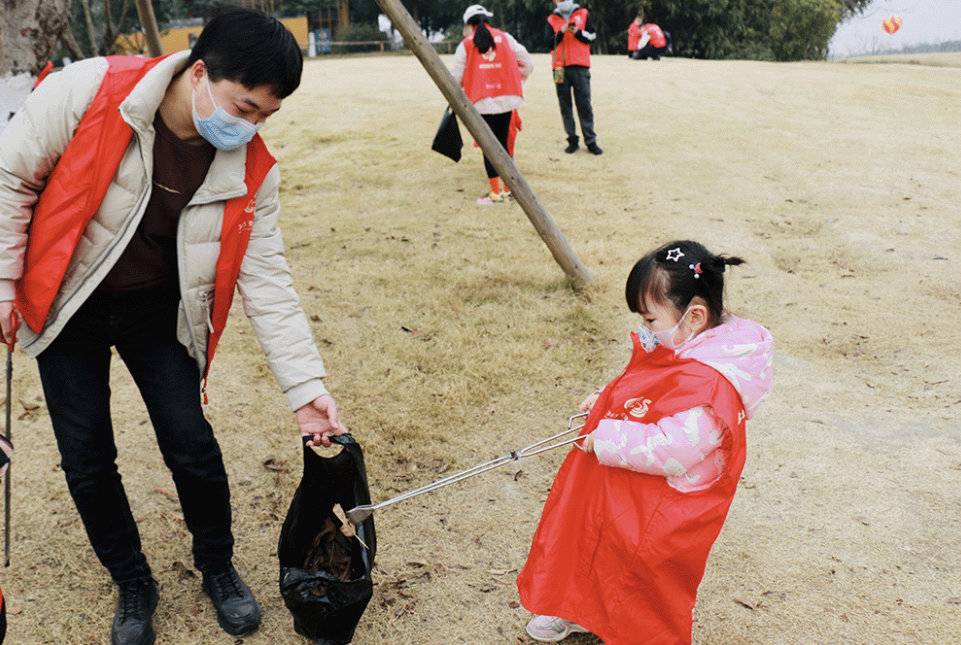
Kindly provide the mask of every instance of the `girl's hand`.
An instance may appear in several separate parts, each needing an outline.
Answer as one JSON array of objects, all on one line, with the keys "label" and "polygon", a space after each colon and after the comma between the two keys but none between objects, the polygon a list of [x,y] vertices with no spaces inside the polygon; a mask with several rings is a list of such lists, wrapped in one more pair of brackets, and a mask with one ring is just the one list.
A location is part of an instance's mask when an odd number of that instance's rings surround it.
[{"label": "girl's hand", "polygon": [[586,453],[590,454],[594,452],[594,443],[593,432],[589,434],[584,436],[583,441],[573,444],[581,450]]},{"label": "girl's hand", "polygon": [[599,397],[601,390],[597,389],[591,394],[587,397],[584,400],[578,407],[579,411],[584,412],[590,412]]}]

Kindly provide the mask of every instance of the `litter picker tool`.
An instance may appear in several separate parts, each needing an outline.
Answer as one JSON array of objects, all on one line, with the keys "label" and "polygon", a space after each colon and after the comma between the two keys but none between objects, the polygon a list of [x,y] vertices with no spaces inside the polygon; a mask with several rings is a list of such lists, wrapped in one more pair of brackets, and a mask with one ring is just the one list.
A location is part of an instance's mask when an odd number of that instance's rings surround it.
[{"label": "litter picker tool", "polygon": [[[19,319],[15,311],[10,316],[9,337],[4,340],[7,346],[6,369],[5,437],[8,448],[12,449],[12,388],[13,366],[13,355],[19,323]],[[9,463],[4,482],[4,567],[10,567],[11,506],[11,475]]]},{"label": "litter picker tool", "polygon": [[360,505],[348,511],[347,516],[351,523],[358,525],[371,516],[374,512],[423,494],[435,491],[495,469],[510,463],[564,446],[571,445],[585,437],[579,435],[565,439],[561,438],[572,433],[578,433],[585,427],[583,422],[577,423],[587,417],[587,412],[571,416],[568,420],[567,430],[519,449],[497,458],[474,466],[463,471],[450,475],[418,488],[400,494],[390,499],[373,504]]}]

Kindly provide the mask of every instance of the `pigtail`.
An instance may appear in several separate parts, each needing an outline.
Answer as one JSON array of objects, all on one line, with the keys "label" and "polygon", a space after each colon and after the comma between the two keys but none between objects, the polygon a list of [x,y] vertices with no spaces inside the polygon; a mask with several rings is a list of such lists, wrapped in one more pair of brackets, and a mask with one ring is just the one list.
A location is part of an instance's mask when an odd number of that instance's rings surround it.
[{"label": "pigtail", "polygon": [[716,255],[713,259],[712,264],[714,269],[720,273],[724,273],[727,266],[740,266],[746,262],[741,258],[736,256]]}]

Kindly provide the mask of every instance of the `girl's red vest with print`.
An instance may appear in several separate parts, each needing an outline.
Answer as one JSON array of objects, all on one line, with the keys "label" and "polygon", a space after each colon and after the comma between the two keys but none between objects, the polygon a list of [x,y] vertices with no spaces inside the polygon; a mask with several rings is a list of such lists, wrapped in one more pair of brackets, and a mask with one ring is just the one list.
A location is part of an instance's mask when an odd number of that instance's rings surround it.
[{"label": "girl's red vest with print", "polygon": [[464,42],[467,58],[462,84],[469,99],[474,103],[482,99],[500,96],[523,96],[522,80],[516,57],[504,32],[488,27],[496,46],[482,54],[474,44],[473,36],[465,38]]},{"label": "girl's red vest with print", "polygon": [[574,34],[566,31],[569,24],[575,24],[578,30],[582,30],[587,26],[588,10],[583,7],[579,7],[573,12],[568,20],[553,12],[547,19],[555,34],[565,31],[564,36],[553,52],[552,59],[554,69],[569,66],[578,66],[591,67],[590,50],[590,45],[577,39]]},{"label": "girl's red vest with print", "polygon": [[609,645],[690,643],[696,594],[710,550],[721,529],[736,490],[745,459],[745,412],[738,392],[719,372],[695,360],[675,358],[674,351],[660,347],[647,354],[633,334],[634,352],[627,368],[602,391],[585,425],[584,434],[594,431],[602,417],[651,423],[697,406],[709,406],[726,427],[722,448],[730,455],[722,477],[706,490],[684,494],[670,487],[664,477],[600,465],[594,455],[572,450],[557,475],[532,544],[529,558],[517,581],[523,605],[536,614],[554,615],[579,623]]},{"label": "girl's red vest with print", "polygon": [[[42,331],[51,307],[59,291],[73,254],[85,229],[97,212],[134,134],[120,114],[120,106],[136,85],[162,58],[147,59],[136,57],[107,57],[108,69],[96,95],[81,120],[74,135],[51,174],[35,208],[30,227],[23,274],[17,285],[17,309],[24,320],[37,334]],[[248,193],[226,202],[221,230],[220,253],[217,261],[212,319],[213,329],[208,341],[208,369],[225,326],[242,262],[249,242],[255,210],[254,196],[275,161],[258,135],[247,146],[245,181]]]},{"label": "girl's red vest with print", "polygon": [[640,28],[647,31],[650,38],[649,43],[655,48],[661,49],[667,47],[667,41],[666,36],[658,24],[651,23],[646,23]]}]

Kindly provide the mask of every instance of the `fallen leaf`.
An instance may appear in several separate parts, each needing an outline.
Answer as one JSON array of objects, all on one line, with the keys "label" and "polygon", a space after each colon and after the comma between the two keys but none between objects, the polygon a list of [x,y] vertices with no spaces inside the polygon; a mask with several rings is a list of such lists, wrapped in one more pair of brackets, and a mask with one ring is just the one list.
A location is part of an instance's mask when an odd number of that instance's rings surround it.
[{"label": "fallen leaf", "polygon": [[859,515],[860,516],[854,516],[853,519],[858,522],[865,526],[870,526],[870,522],[864,517]]},{"label": "fallen leaf", "polygon": [[748,600],[744,599],[740,597],[735,597],[734,601],[738,604],[753,611],[757,609],[757,605]]},{"label": "fallen leaf", "polygon": [[347,538],[355,538],[367,551],[369,548],[363,540],[357,534],[354,524],[350,522],[346,514],[343,509],[339,504],[335,504],[332,509],[332,512],[341,523],[340,532]]},{"label": "fallen leaf", "polygon": [[193,570],[189,568],[181,561],[174,561],[171,566],[171,571],[177,574],[179,579],[184,580],[196,578],[196,574]]},{"label": "fallen leaf", "polygon": [[520,603],[516,601],[509,601],[508,606],[512,609],[516,609],[520,607]]},{"label": "fallen leaf", "polygon": [[961,605],[961,597],[952,597],[947,599],[947,604],[956,605]]},{"label": "fallen leaf", "polygon": [[157,493],[161,495],[172,501],[179,501],[177,495],[171,491],[163,488],[153,488],[153,492]]},{"label": "fallen leaf", "polygon": [[27,401],[21,398],[19,401],[22,407],[27,411],[33,411],[39,409],[40,405],[38,403]]},{"label": "fallen leaf", "polygon": [[850,622],[849,619],[848,615],[846,613],[842,613],[840,617],[841,621],[846,623]]},{"label": "fallen leaf", "polygon": [[283,460],[278,460],[272,457],[267,459],[263,462],[263,466],[268,470],[274,472],[288,472],[288,468],[286,464]]}]

